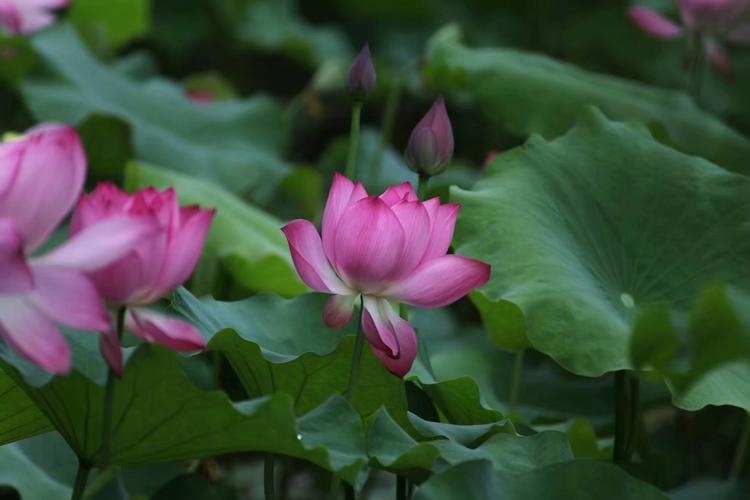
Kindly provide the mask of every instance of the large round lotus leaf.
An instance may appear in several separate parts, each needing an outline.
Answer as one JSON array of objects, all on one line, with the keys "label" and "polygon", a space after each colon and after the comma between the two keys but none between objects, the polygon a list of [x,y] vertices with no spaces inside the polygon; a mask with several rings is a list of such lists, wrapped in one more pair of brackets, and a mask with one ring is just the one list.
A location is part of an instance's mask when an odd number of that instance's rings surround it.
[{"label": "large round lotus leaf", "polygon": [[[628,344],[637,310],[651,306],[665,307],[674,312],[687,311],[697,290],[717,279],[739,288],[750,288],[750,178],[731,173],[700,158],[687,156],[655,141],[644,127],[607,121],[599,112],[591,111],[579,125],[563,137],[549,142],[534,136],[523,146],[498,156],[485,176],[472,191],[453,189],[452,198],[463,205],[457,228],[457,252],[489,262],[492,266],[492,279],[481,291],[489,301],[507,301],[519,309],[529,343],[574,373],[591,376],[630,367]],[[508,321],[514,335],[518,326]]]}]

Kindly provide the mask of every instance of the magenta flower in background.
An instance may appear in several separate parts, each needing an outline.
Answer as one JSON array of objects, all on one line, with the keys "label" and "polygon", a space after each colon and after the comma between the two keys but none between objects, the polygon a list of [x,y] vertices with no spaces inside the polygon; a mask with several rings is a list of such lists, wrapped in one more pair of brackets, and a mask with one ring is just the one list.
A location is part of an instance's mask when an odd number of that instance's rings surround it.
[{"label": "magenta flower in background", "polygon": [[154,230],[153,221],[139,217],[120,217],[89,227],[55,249],[41,256],[31,256],[45,241],[70,210],[81,193],[88,163],[75,129],[61,125],[45,125],[29,131],[25,137],[0,144],[0,337],[19,353],[35,364],[52,373],[66,373],[70,367],[70,352],[66,341],[56,324],[92,331],[105,330],[109,325],[109,318],[97,292],[85,273],[100,268],[123,256],[140,240],[148,237]]},{"label": "magenta flower in background", "polygon": [[10,32],[14,34],[29,34],[37,31],[54,23],[56,19],[53,10],[67,6],[71,0],[0,0],[0,23]]},{"label": "magenta flower in background", "polygon": [[375,90],[377,78],[369,49],[369,45],[365,44],[354,60],[348,74],[349,89],[355,99],[362,100],[372,94]]},{"label": "magenta flower in background", "polygon": [[720,42],[727,41],[742,45],[750,45],[750,0],[678,0],[678,4],[682,25],[676,23],[650,8],[643,6],[633,6],[628,9],[628,15],[638,28],[651,36],[664,39],[680,38],[691,32],[703,34],[703,51],[715,70],[726,77],[731,77],[733,72],[731,58]]},{"label": "magenta flower in background", "polygon": [[[156,342],[177,351],[194,351],[205,349],[205,339],[191,324],[155,312],[142,306],[154,303],[185,282],[193,272],[199,260],[214,210],[203,210],[196,206],[180,207],[174,190],[170,188],[162,192],[152,188],[142,189],[131,196],[111,183],[100,183],[92,193],[82,196],[75,209],[71,224],[71,234],[76,235],[103,221],[128,215],[146,216],[154,221],[159,229],[154,237],[139,244],[133,250],[107,267],[90,275],[102,297],[111,304],[126,306],[125,328],[148,342]],[[105,331],[100,344],[103,355],[115,373],[122,375],[122,355],[117,333],[110,328]]]},{"label": "magenta flower in background", "polygon": [[295,267],[305,283],[316,291],[333,294],[326,303],[323,314],[324,323],[333,328],[344,327],[351,319],[355,304],[361,293],[365,297],[362,324],[365,336],[373,352],[393,374],[403,377],[409,370],[417,353],[417,337],[409,323],[400,317],[388,301],[393,301],[426,308],[442,307],[457,300],[472,290],[485,284],[489,280],[490,266],[482,262],[462,256],[448,254],[459,206],[455,204],[441,204],[439,198],[420,202],[409,183],[389,187],[381,196],[369,196],[360,183],[354,184],[344,176],[336,174],[331,187],[323,217],[322,240],[313,224],[306,220],[293,220],[282,229],[287,238]]}]

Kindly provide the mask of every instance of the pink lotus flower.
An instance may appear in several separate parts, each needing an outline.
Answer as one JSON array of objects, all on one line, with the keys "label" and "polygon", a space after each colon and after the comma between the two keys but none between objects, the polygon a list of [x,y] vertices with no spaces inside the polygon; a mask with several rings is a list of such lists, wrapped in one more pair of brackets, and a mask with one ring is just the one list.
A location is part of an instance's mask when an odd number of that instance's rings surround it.
[{"label": "pink lotus flower", "polygon": [[71,0],[0,0],[0,23],[9,31],[14,34],[29,34],[37,31],[54,23],[56,18],[52,11],[56,9],[64,7],[68,5]]},{"label": "pink lotus flower", "polygon": [[86,276],[86,272],[94,271],[125,255],[136,243],[154,231],[153,222],[141,217],[118,217],[101,224],[93,225],[45,255],[30,257],[45,241],[70,210],[81,192],[86,173],[86,158],[75,130],[63,125],[46,125],[32,130],[22,138],[0,144],[0,337],[28,360],[52,373],[66,373],[70,368],[70,350],[56,324],[92,331],[105,330],[109,325],[109,319],[95,288]]},{"label": "pink lotus flower", "polygon": [[[147,216],[155,222],[159,229],[155,237],[142,242],[126,255],[110,265],[91,274],[98,291],[109,303],[126,306],[125,328],[149,342],[156,342],[177,351],[194,351],[205,349],[205,338],[191,325],[142,307],[153,303],[185,282],[193,272],[198,262],[214,210],[202,210],[196,206],[180,207],[174,190],[170,188],[162,192],[149,187],[130,195],[110,183],[100,183],[92,193],[81,197],[74,212],[71,224],[71,234],[75,235],[102,221],[129,215]],[[122,356],[117,333],[109,328],[101,338],[100,348],[109,365],[119,376],[122,372]]]},{"label": "pink lotus flower", "polygon": [[393,374],[403,377],[409,370],[417,353],[417,337],[409,323],[398,315],[389,302],[394,301],[427,308],[442,307],[457,300],[472,290],[485,284],[489,280],[490,266],[482,262],[458,255],[447,255],[459,207],[455,204],[441,204],[438,197],[421,203],[409,183],[389,187],[381,196],[369,196],[360,183],[355,184],[336,173],[323,215],[322,240],[313,224],[306,220],[293,220],[282,229],[287,238],[294,264],[302,280],[314,290],[333,294],[326,303],[323,314],[324,323],[334,328],[345,326],[351,319],[354,307],[360,294],[364,296],[362,327],[373,352]]},{"label": "pink lotus flower", "polygon": [[646,33],[656,38],[669,39],[680,38],[691,32],[698,32],[704,36],[703,49],[709,61],[716,70],[725,77],[731,77],[733,72],[730,56],[720,42],[727,41],[742,45],[750,45],[750,0],[678,0],[678,3],[682,25],[676,23],[650,8],[643,6],[633,6],[628,9],[628,15],[637,27]]}]

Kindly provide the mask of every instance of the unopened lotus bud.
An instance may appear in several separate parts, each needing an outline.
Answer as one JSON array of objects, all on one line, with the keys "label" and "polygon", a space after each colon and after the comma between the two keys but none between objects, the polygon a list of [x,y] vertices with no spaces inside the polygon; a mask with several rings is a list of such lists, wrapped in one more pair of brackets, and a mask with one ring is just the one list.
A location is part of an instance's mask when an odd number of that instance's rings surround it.
[{"label": "unopened lotus bud", "polygon": [[374,92],[376,85],[376,75],[369,50],[369,46],[366,43],[353,62],[349,72],[349,86],[351,94],[355,100],[363,100]]},{"label": "unopened lotus bud", "polygon": [[453,156],[454,142],[451,124],[445,106],[443,98],[439,97],[426,114],[413,130],[405,151],[405,160],[410,169],[423,176],[433,176],[442,173]]}]

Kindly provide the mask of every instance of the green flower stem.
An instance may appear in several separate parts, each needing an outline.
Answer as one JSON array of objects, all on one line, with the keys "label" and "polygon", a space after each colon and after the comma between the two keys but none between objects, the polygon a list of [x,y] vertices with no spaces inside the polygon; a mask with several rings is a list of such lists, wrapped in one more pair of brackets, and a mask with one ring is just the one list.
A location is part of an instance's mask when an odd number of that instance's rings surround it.
[{"label": "green flower stem", "polygon": [[380,172],[382,167],[382,160],[385,149],[391,138],[400,101],[402,85],[400,79],[395,79],[392,84],[388,96],[381,126],[381,131],[378,144],[377,149],[371,160],[369,172],[370,177],[369,181],[371,186],[377,186],[379,181]]},{"label": "green flower stem", "polygon": [[274,473],[274,455],[268,452],[265,457],[264,466],[264,491],[266,500],[275,500]]},{"label": "green flower stem", "polygon": [[613,456],[614,461],[629,461],[635,449],[637,438],[640,417],[639,406],[639,382],[637,374],[626,370],[615,371],[615,438]]},{"label": "green flower stem", "polygon": [[99,474],[85,490],[82,499],[87,500],[93,497],[100,491],[115,477],[119,474],[120,470],[119,466],[111,466],[103,470]]},{"label": "green flower stem", "polygon": [[740,474],[744,461],[745,456],[747,455],[748,447],[750,444],[750,413],[748,413],[738,444],[731,467],[729,479],[732,481],[739,479]]},{"label": "green flower stem", "polygon": [[[101,448],[99,464],[100,470],[103,470],[109,466],[111,457],[112,427],[112,418],[115,383],[116,376],[112,369],[109,369],[106,383],[102,416],[102,431]],[[121,342],[124,326],[126,307],[121,307],[117,310],[116,317],[116,332],[118,339],[118,343]]]},{"label": "green flower stem", "polygon": [[521,349],[515,354],[508,401],[509,403],[509,411],[512,415],[516,413],[518,400],[519,395],[523,369],[525,349]]},{"label": "green flower stem", "polygon": [[424,201],[427,195],[429,181],[430,177],[426,175],[420,174],[419,177],[417,195],[420,200]]},{"label": "green flower stem", "polygon": [[89,474],[91,469],[90,465],[80,460],[79,459],[79,463],[75,480],[73,491],[71,496],[71,500],[81,500],[83,497],[87,482]]},{"label": "green flower stem", "polygon": [[692,33],[688,40],[688,79],[689,91],[696,104],[700,107],[702,100],[702,84],[705,68],[705,59],[703,47],[703,36],[697,31]]},{"label": "green flower stem", "polygon": [[357,326],[357,330],[354,349],[350,371],[348,385],[346,392],[346,398],[354,407],[356,402],[356,388],[359,368],[361,361],[363,349],[364,339],[362,328],[362,317],[364,309],[364,297],[360,295],[360,312]]},{"label": "green flower stem", "polygon": [[407,500],[407,493],[408,489],[407,484],[407,479],[403,476],[397,476],[396,493],[396,500]]},{"label": "green flower stem", "polygon": [[345,173],[346,177],[353,181],[356,177],[356,165],[361,113],[363,102],[355,99],[352,104],[351,122],[349,144],[348,154]]}]

